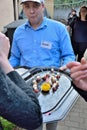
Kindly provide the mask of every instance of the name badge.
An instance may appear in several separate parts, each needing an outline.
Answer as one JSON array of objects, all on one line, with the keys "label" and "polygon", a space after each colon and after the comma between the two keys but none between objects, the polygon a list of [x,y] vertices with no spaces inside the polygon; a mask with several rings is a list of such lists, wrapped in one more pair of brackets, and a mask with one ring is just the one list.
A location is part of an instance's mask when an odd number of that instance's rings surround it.
[{"label": "name badge", "polygon": [[52,43],[50,42],[45,41],[41,43],[41,47],[44,48],[51,49],[52,47]]}]

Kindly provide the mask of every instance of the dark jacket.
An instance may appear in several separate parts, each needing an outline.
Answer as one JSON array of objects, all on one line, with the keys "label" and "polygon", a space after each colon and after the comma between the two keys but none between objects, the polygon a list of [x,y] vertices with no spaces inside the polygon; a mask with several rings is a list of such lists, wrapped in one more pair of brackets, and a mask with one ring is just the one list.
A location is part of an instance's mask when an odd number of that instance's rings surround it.
[{"label": "dark jacket", "polygon": [[72,17],[70,17],[69,16],[67,25],[72,26],[72,24],[74,24],[77,18],[78,18],[76,14]]},{"label": "dark jacket", "polygon": [[30,130],[32,130],[38,128],[42,123],[42,118],[41,109],[39,105],[39,103],[36,97],[36,96],[33,91],[32,88],[29,87],[17,72],[13,71],[9,73],[6,76],[0,67],[0,115],[4,118],[19,126],[20,127]]}]

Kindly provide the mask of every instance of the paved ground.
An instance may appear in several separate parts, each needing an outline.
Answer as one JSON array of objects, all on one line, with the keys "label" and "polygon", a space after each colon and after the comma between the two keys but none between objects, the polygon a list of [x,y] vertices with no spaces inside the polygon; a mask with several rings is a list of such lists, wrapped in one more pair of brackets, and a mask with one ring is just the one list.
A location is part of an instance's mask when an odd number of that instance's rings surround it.
[{"label": "paved ground", "polygon": [[[79,98],[71,110],[66,118],[67,119],[65,119],[62,121],[58,122],[58,125],[57,130],[87,130],[87,104],[84,100],[84,98],[83,100],[80,96]],[[15,129],[12,130],[24,130],[26,129],[17,128]],[[44,125],[44,129],[42,130],[46,130],[45,127],[45,123]]]},{"label": "paved ground", "polygon": [[[57,130],[87,130],[87,104],[84,100],[84,98],[83,100],[80,96],[78,100],[76,103],[73,107],[70,112],[66,118],[67,119],[65,119],[62,121],[58,122],[58,126]],[[44,126],[44,130],[47,130],[45,128],[45,124]]]}]

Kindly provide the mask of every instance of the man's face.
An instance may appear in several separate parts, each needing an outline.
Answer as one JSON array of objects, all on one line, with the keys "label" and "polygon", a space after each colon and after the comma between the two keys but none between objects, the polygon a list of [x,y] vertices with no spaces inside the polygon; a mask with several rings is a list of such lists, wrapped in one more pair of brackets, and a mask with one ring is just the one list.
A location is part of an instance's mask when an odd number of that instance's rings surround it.
[{"label": "man's face", "polygon": [[30,2],[25,2],[23,5],[23,9],[25,14],[29,20],[29,21],[31,25],[32,26],[37,25],[37,27],[40,25],[43,19],[43,18],[44,4],[42,3],[40,4],[36,2],[34,2],[28,1]]}]

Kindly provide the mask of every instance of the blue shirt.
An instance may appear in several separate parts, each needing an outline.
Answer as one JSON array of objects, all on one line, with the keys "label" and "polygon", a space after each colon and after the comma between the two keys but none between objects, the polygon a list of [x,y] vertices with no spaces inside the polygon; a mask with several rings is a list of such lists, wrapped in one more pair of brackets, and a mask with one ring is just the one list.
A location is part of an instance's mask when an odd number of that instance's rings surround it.
[{"label": "blue shirt", "polygon": [[28,20],[25,24],[24,24],[18,27],[15,31],[13,38],[13,40],[11,52],[11,56],[9,60],[11,64],[13,67],[18,66],[26,66],[30,67],[43,66],[49,66],[60,67],[62,62],[62,66],[66,64],[71,61],[75,60],[75,58],[73,50],[71,44],[69,35],[67,30],[64,24],[61,23],[51,19],[44,17],[42,24],[36,29],[33,29],[30,25]]}]

